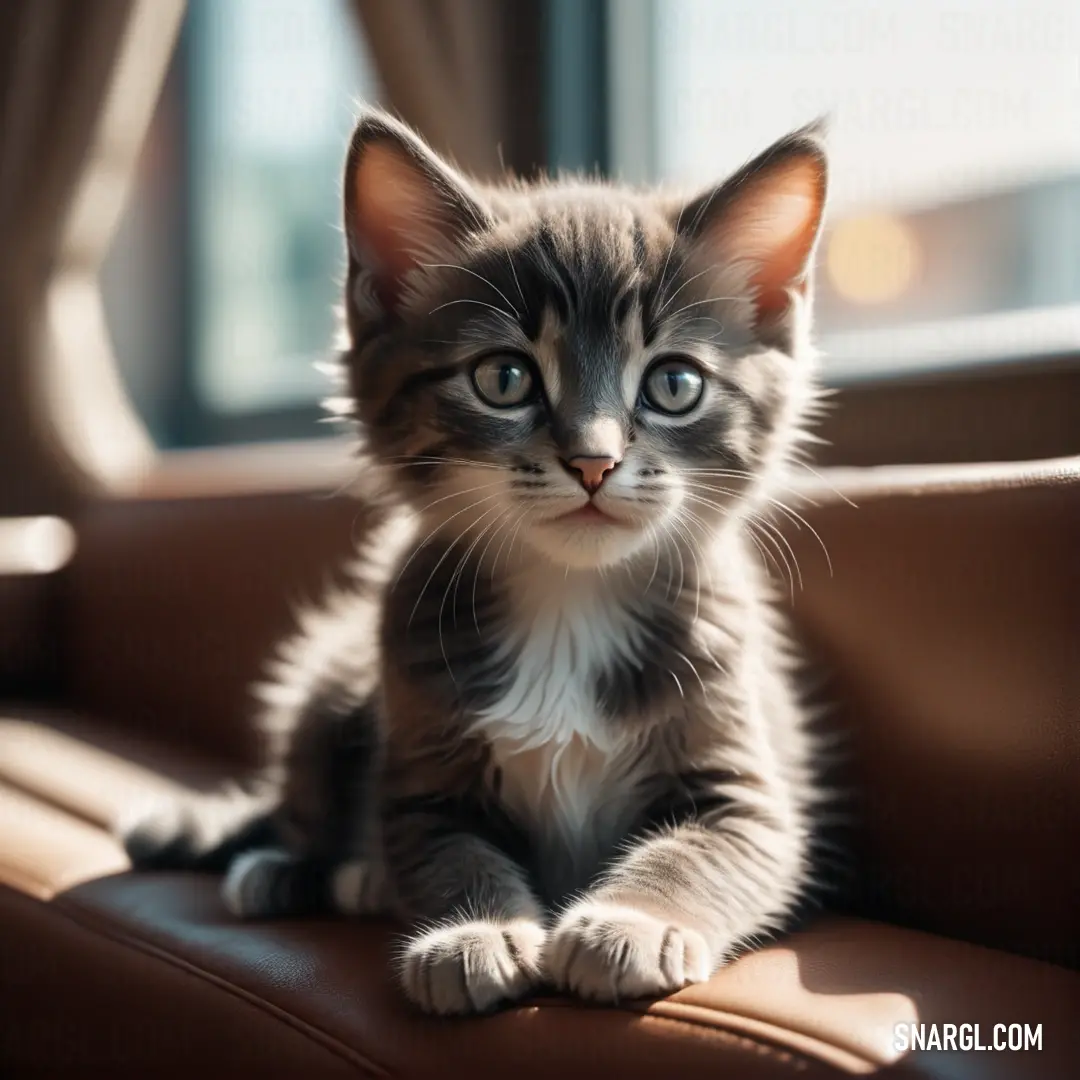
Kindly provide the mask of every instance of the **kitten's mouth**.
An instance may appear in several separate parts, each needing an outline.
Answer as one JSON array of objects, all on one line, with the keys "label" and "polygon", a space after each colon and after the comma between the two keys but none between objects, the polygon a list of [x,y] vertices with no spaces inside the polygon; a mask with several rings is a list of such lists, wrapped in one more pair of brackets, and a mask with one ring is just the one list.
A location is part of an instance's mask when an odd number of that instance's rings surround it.
[{"label": "kitten's mouth", "polygon": [[590,502],[580,507],[558,516],[550,520],[561,523],[580,525],[600,525],[626,527],[625,522],[612,516],[599,508],[594,503]]}]

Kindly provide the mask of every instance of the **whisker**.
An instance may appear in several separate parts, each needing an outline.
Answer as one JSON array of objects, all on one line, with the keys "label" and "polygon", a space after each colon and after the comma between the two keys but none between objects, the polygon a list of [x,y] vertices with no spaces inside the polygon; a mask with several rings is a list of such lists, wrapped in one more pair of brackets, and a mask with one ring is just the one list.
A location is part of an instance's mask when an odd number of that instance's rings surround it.
[{"label": "whisker", "polygon": [[482,566],[487,553],[492,543],[505,527],[505,521],[510,517],[510,511],[506,510],[497,521],[497,526],[478,557],[474,571],[474,578],[471,597],[471,604],[474,624],[478,637],[481,633],[479,625],[476,606],[479,570]]},{"label": "whisker", "polygon": [[[523,513],[519,519],[513,533],[507,553],[507,563],[509,563],[520,529],[521,525],[524,521],[526,515]],[[522,547],[522,555],[524,550]]]},{"label": "whisker", "polygon": [[[784,502],[773,496],[766,495],[767,500],[774,506],[800,530],[805,527],[814,537],[824,554],[830,576],[834,576],[834,571],[832,561],[826,546],[820,535],[810,522]],[[689,481],[684,481],[684,486],[695,490],[732,495],[738,494],[728,489],[699,484]]]},{"label": "whisker", "polygon": [[710,322],[716,325],[716,330],[710,333],[705,340],[714,341],[724,333],[725,329],[724,324],[718,319],[712,316],[704,315],[699,315],[688,321],[689,324],[694,324],[700,322]]},{"label": "whisker", "polygon": [[774,525],[757,514],[756,519],[758,524],[772,533],[783,546],[789,554],[794,565],[800,591],[804,588],[803,578],[798,562],[796,554],[784,534]]},{"label": "whisker", "polygon": [[[681,506],[678,511],[692,526],[695,522],[699,532],[699,537],[703,539],[712,536],[713,528],[699,515],[685,506]],[[709,594],[713,596],[719,596],[710,561],[707,557],[703,560],[708,581]],[[720,507],[721,513],[728,517],[732,516],[726,509]]]},{"label": "whisker", "polygon": [[312,497],[319,501],[335,500],[350,489],[354,485],[361,483],[364,477],[364,471],[362,468],[357,470],[355,474],[343,481],[330,492],[317,493]]},{"label": "whisker", "polygon": [[[420,552],[445,526],[462,514],[491,499],[498,497],[496,492],[471,503],[436,525],[420,544],[415,547],[400,569],[389,591],[393,591],[412,562]],[[477,490],[494,485],[482,485]]]},{"label": "whisker", "polygon": [[667,670],[675,682],[680,694],[680,697],[685,700],[685,694],[681,682],[672,670],[668,669]]},{"label": "whisker", "polygon": [[747,530],[746,534],[766,561],[766,571],[769,563],[774,568],[777,574],[790,584],[789,575],[784,573],[771,547],[764,544],[755,529],[752,521],[746,521]]},{"label": "whisker", "polygon": [[421,517],[434,506],[455,498],[478,491],[487,490],[493,487],[502,487],[502,481],[492,481],[484,484],[477,485],[444,495],[429,502],[415,512],[418,517]]},{"label": "whisker", "polygon": [[[748,471],[730,470],[710,468],[690,468],[680,470],[681,474],[699,477],[718,477],[735,479],[735,478],[751,480],[755,479],[754,474]],[[798,487],[791,484],[781,482],[778,486],[782,489],[791,493],[809,504],[816,507],[820,504],[810,497]],[[833,489],[838,496],[845,499],[854,507],[855,503],[850,503],[842,493]],[[809,470],[810,467],[801,462],[796,462]]]},{"label": "whisker", "polygon": [[[457,600],[461,577],[470,556],[489,530],[501,519],[497,516],[494,520],[487,525],[476,536],[463,554],[450,579],[450,584],[454,585],[453,601],[454,605],[454,625],[457,629]],[[474,530],[483,518],[493,511],[500,512],[500,506],[492,507],[468,527]],[[502,510],[500,513],[504,514],[508,511]]]},{"label": "whisker", "polygon": [[[410,627],[426,591],[435,575],[458,543],[468,531],[462,529],[439,558],[420,591],[412,609],[407,625],[407,629]],[[469,510],[483,502],[496,497],[495,495],[490,495],[469,506]]]},{"label": "whisker", "polygon": [[497,306],[482,301],[469,298],[459,298],[440,305],[428,312],[428,317],[451,306],[459,304],[468,303],[474,304],[488,309],[505,318],[517,326],[518,322],[517,318]]},{"label": "whisker", "polygon": [[660,546],[658,533],[655,525],[650,525],[649,527],[651,538],[652,536],[655,552],[654,563],[652,571],[644,591],[647,595],[654,581],[659,568],[660,556]]},{"label": "whisker", "polygon": [[[709,537],[712,531],[709,525],[702,518],[684,505],[678,509],[677,514],[690,524],[696,523],[700,531],[700,540]],[[710,594],[716,596],[717,592],[710,562],[707,557],[704,561],[705,570],[708,577]]]},{"label": "whisker", "polygon": [[[778,572],[781,573],[780,565],[769,549],[762,546],[751,527],[746,533],[747,537],[757,550],[767,568],[767,563],[771,562]],[[688,491],[684,493],[686,498],[694,502],[700,503],[718,511],[728,517],[732,516],[729,509],[714,501]],[[705,489],[711,491],[715,489]]]},{"label": "whisker", "polygon": [[751,480],[755,478],[754,474],[748,471],[742,470],[712,468],[692,468],[679,470],[682,475],[699,476],[715,476]]},{"label": "whisker", "polygon": [[[670,536],[669,531],[669,537],[678,559],[679,565],[679,584],[678,589],[674,592],[677,598],[682,593],[685,581],[685,564],[680,546],[674,538]],[[666,595],[665,600],[669,599]],[[670,577],[669,579],[669,587],[670,585]]]},{"label": "whisker", "polygon": [[707,268],[693,275],[682,282],[665,300],[663,304],[657,311],[657,318],[661,315],[675,298],[685,287],[706,274],[711,272],[717,268],[718,264],[715,263]]},{"label": "whisker", "polygon": [[846,495],[838,489],[822,474],[802,460],[796,459],[794,463],[799,466],[805,469],[829,488],[832,492],[849,506],[854,509],[858,509],[857,504]]},{"label": "whisker", "polygon": [[669,267],[671,256],[679,239],[682,219],[685,206],[681,206],[678,213],[671,243],[668,248],[665,259],[659,279],[659,289],[662,291],[665,287],[665,281]]},{"label": "whisker", "polygon": [[751,515],[746,518],[744,523],[748,529],[755,531],[768,550],[775,552],[783,563],[785,570],[784,576],[789,586],[789,593],[793,601],[795,593],[794,574],[791,566],[783,550],[778,544],[775,537],[771,535],[768,531],[764,530],[760,521]]},{"label": "whisker", "polygon": [[398,457],[391,457],[379,462],[383,467],[392,468],[420,466],[425,465],[448,464],[490,469],[506,472],[513,471],[511,467],[497,463],[480,461],[472,459],[443,457],[436,455],[425,456],[417,455],[402,455]]},{"label": "whisker", "polygon": [[[692,530],[697,528],[704,537],[712,531],[706,522],[687,508],[681,506],[679,513],[686,516],[685,525]],[[703,640],[696,643],[716,669],[722,672],[726,671]],[[706,560],[705,565],[709,580],[710,595],[714,596],[718,595],[708,560]]]},{"label": "whisker", "polygon": [[[471,602],[473,617],[473,624],[477,634],[480,634],[480,620],[476,615],[476,584],[480,577],[480,569],[484,564],[484,558],[491,544],[503,529],[505,520],[510,516],[510,510],[504,510],[494,521],[485,526],[481,534],[477,536],[470,549],[465,555],[469,555],[478,543],[491,531],[491,535],[480,554],[476,559],[476,565],[473,570],[473,581]],[[454,592],[455,610],[457,607],[457,588]]]},{"label": "whisker", "polygon": [[734,489],[714,484],[704,484],[699,482],[689,481],[683,481],[684,490],[704,491],[714,495],[724,495],[738,498],[740,493]]},{"label": "whisker", "polygon": [[688,657],[679,650],[674,650],[676,655],[688,665],[699,683],[703,692],[703,696],[708,700],[709,696],[708,691],[696,667]]},{"label": "whisker", "polygon": [[[445,605],[452,585],[459,579],[459,573],[469,555],[467,550],[456,566],[444,590],[437,617],[437,634],[441,654],[452,682],[456,685],[456,679],[446,651],[443,633],[443,621]],[[466,528],[462,530],[444,555],[444,559],[457,543],[468,531],[476,526],[493,509],[497,511],[498,507],[493,507],[483,513]],[[407,625],[411,626],[412,617],[415,613],[415,606]],[[456,626],[456,586],[455,588],[455,628]],[[417,607],[423,595],[423,588],[417,602]],[[437,564],[431,576],[439,569]]]},{"label": "whisker", "polygon": [[504,248],[509,266],[524,309],[528,307],[528,303],[526,299],[510,252],[504,243]]},{"label": "whisker", "polygon": [[[711,485],[703,485],[691,483],[685,483],[683,488],[684,494],[691,492],[706,492],[710,495],[714,496],[723,495],[738,498],[738,493],[730,489]],[[725,507],[721,503],[713,501],[711,505],[718,510],[723,511],[731,516],[734,516],[729,507]]]},{"label": "whisker", "polygon": [[776,506],[799,529],[805,527],[813,536],[822,550],[826,560],[830,577],[834,575],[833,566],[831,558],[825,544],[817,530],[800,514],[773,497],[769,496],[769,502]]},{"label": "whisker", "polygon": [[[491,281],[477,272],[466,267],[454,264],[420,264],[426,268],[433,269],[442,268],[462,271],[481,281],[495,291],[506,303],[513,312],[515,317],[520,318],[521,313],[503,292]],[[509,317],[508,313],[502,312]]]},{"label": "whisker", "polygon": [[681,314],[698,306],[725,301],[736,301],[741,298],[730,296],[716,296],[689,303],[671,313],[668,318],[672,320]]},{"label": "whisker", "polygon": [[[508,540],[512,540],[512,536],[516,533],[516,529],[521,523],[529,511],[525,508],[515,521],[514,532],[504,539],[497,550],[492,564],[490,580],[493,584],[500,557]],[[509,563],[509,551],[506,558]]]},{"label": "whisker", "polygon": [[673,526],[687,542],[687,550],[693,560],[695,568],[695,605],[693,623],[697,623],[700,612],[700,580],[701,576],[700,567],[695,550],[696,545],[693,536],[686,531],[684,524],[677,513],[672,520]]}]

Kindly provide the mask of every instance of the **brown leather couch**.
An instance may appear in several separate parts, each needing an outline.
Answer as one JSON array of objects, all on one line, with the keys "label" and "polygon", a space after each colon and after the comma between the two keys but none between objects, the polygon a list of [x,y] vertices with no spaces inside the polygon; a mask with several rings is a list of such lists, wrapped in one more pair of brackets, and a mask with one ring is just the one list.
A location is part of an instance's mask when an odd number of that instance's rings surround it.
[{"label": "brown leather couch", "polygon": [[[234,485],[217,469],[217,491],[194,492],[183,473],[164,472],[139,495],[88,502],[74,519],[79,544],[71,565],[56,575],[0,578],[0,684],[9,704],[0,707],[0,1073],[12,1077],[67,1070],[76,1075],[252,1075],[746,1077],[870,1074],[928,1077],[1080,1078],[1080,459],[1035,464],[830,470],[814,488],[808,516],[830,552],[833,574],[809,530],[789,530],[805,584],[792,605],[800,632],[830,673],[835,726],[849,734],[856,886],[801,929],[668,1000],[594,1009],[548,996],[492,1017],[454,1022],[421,1018],[406,1005],[387,972],[391,926],[323,919],[238,925],[221,909],[214,881],[197,876],[132,875],[107,828],[114,816],[148,791],[170,784],[207,784],[250,758],[244,689],[296,602],[316,594],[331,562],[364,526],[363,508],[300,483]],[[1042,1049],[1019,1052],[898,1051],[893,1025],[978,1023],[985,1044],[998,1024],[1041,1025]]]}]

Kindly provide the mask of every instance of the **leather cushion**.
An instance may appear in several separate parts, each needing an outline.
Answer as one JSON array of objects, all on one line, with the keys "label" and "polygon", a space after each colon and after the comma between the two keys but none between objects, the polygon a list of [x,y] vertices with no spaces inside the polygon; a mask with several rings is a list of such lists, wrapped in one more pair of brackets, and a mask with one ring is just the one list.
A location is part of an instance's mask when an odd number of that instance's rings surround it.
[{"label": "leather cushion", "polygon": [[[237,924],[221,907],[214,879],[196,875],[117,875],[124,856],[100,825],[134,789],[149,790],[155,783],[146,746],[127,752],[109,731],[84,726],[79,739],[67,731],[18,720],[0,726],[0,883],[0,1010],[0,1061],[14,1067],[122,1068],[179,1074],[208,1066],[310,1075],[445,1076],[447,1071],[519,1076],[660,1075],[767,1077],[797,1073],[808,1077],[888,1071],[894,1076],[947,1077],[976,1062],[992,1076],[1073,1077],[1080,1059],[1080,977],[1062,968],[912,931],[854,919],[825,918],[665,1001],[594,1009],[547,997],[490,1018],[457,1022],[421,1018],[405,1003],[387,971],[395,930],[378,922],[325,919]],[[926,1023],[981,1023],[985,1039],[995,1022],[1043,1024],[1044,1049],[1026,1054],[899,1054],[892,1045],[894,1023],[919,1019]]]}]

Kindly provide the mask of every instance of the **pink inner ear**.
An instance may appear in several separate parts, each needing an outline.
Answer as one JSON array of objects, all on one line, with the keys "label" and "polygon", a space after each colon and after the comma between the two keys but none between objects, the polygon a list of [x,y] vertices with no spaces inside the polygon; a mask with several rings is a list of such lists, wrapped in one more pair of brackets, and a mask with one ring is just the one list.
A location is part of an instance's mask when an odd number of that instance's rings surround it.
[{"label": "pink inner ear", "polygon": [[353,230],[358,248],[375,277],[375,288],[384,306],[392,306],[400,299],[404,277],[429,252],[434,254],[445,240],[446,224],[439,195],[429,180],[417,171],[417,167],[390,146],[375,144],[365,150],[353,176]]},{"label": "pink inner ear", "polygon": [[777,169],[771,174],[748,182],[748,189],[717,225],[726,232],[722,242],[734,258],[748,260],[754,266],[749,282],[757,290],[756,303],[759,320],[764,321],[783,313],[789,303],[789,291],[805,291],[808,266],[822,215],[824,192],[820,167],[814,159],[802,158]]}]

